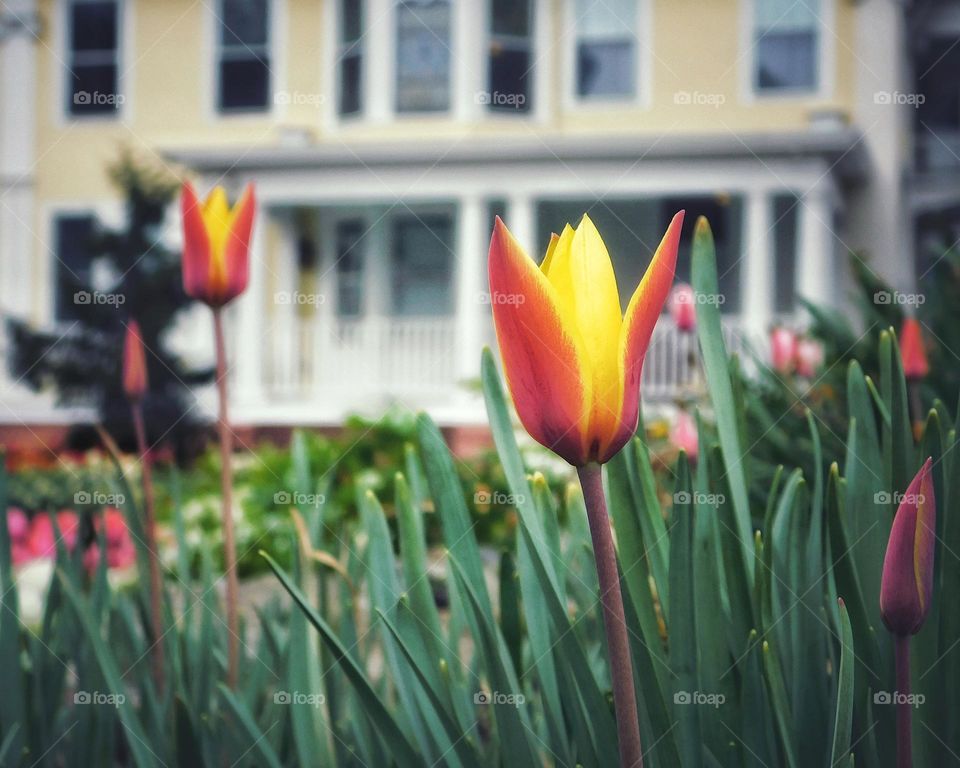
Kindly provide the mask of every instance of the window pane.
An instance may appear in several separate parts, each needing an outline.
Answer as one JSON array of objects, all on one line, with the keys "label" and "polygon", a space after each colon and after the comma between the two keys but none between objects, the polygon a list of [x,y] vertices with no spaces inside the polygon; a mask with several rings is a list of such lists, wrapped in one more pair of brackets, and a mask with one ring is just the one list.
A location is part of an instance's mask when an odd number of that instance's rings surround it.
[{"label": "window pane", "polygon": [[269,92],[269,66],[267,61],[253,57],[251,58],[239,58],[222,61],[220,65],[220,110],[256,110],[266,108]]},{"label": "window pane", "polygon": [[799,88],[811,88],[816,86],[817,40],[814,32],[771,32],[758,40],[756,49],[757,53],[757,84],[760,89]]},{"label": "window pane", "polygon": [[756,29],[761,32],[770,30],[789,31],[805,30],[809,31],[816,28],[819,11],[819,0],[755,0],[755,21]]},{"label": "window pane", "polygon": [[339,110],[341,114],[351,114],[359,112],[361,108],[361,57],[358,53],[342,59],[340,63],[340,79]]},{"label": "window pane", "polygon": [[490,60],[490,96],[488,103],[490,110],[513,112],[526,112],[530,110],[533,73],[530,69],[530,53],[528,48],[518,49],[508,49],[493,43]]},{"label": "window pane", "polygon": [[265,45],[268,40],[268,17],[267,0],[222,0],[221,11],[221,43],[226,46],[250,46]]},{"label": "window pane", "polygon": [[68,111],[73,115],[87,115],[108,114],[116,112],[118,108],[117,81],[117,68],[115,64],[103,65],[75,65],[72,68],[71,88],[68,94]]},{"label": "window pane", "polygon": [[339,317],[354,317],[362,314],[363,280],[363,248],[362,241],[365,229],[363,220],[358,219],[338,222],[336,233],[336,251],[337,301],[336,312]]},{"label": "window pane", "polygon": [[774,246],[775,311],[779,313],[789,313],[795,309],[796,299],[796,268],[799,201],[795,195],[777,195],[773,201],[774,231],[773,235]]},{"label": "window pane", "polygon": [[341,42],[352,42],[357,40],[361,37],[362,31],[362,0],[343,0],[341,3]]},{"label": "window pane", "polygon": [[448,215],[436,214],[421,216],[398,217],[394,221],[393,252],[393,312],[399,316],[438,316],[451,314],[453,305],[451,288],[452,236],[452,221]]},{"label": "window pane", "polygon": [[71,320],[77,317],[82,303],[76,300],[76,292],[85,290],[90,285],[92,256],[92,240],[95,230],[95,220],[93,216],[84,215],[66,215],[57,217],[54,226],[54,233],[56,248],[55,278],[56,282],[55,312],[58,320]]},{"label": "window pane", "polygon": [[74,3],[71,10],[71,47],[73,51],[115,50],[117,46],[117,7],[114,1],[109,0],[102,2],[90,2]]},{"label": "window pane", "polygon": [[492,16],[492,30],[494,34],[517,36],[528,36],[531,31],[531,6],[529,0],[492,0],[491,4]]},{"label": "window pane", "polygon": [[449,105],[450,53],[450,6],[448,0],[406,0],[397,4],[397,111],[445,111]]},{"label": "window pane", "polygon": [[634,47],[630,41],[612,42],[581,42],[578,48],[577,71],[578,93],[582,96],[605,96],[628,95],[634,93],[634,62],[633,55]]}]

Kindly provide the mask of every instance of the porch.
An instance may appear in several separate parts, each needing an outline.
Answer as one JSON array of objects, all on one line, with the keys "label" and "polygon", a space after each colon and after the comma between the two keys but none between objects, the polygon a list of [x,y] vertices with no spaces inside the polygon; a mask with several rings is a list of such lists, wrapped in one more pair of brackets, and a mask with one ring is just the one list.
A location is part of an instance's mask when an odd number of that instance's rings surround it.
[{"label": "porch", "polygon": [[[799,296],[831,304],[842,288],[834,229],[842,203],[839,180],[857,154],[855,135],[766,137],[763,144],[725,145],[697,158],[674,140],[644,148],[610,141],[586,151],[583,140],[569,147],[501,142],[493,147],[477,141],[466,148],[370,148],[332,153],[325,148],[274,150],[244,157],[178,156],[209,175],[209,182],[224,178],[237,189],[249,179],[257,182],[260,211],[252,252],[250,289],[230,310],[236,345],[243,347],[233,368],[236,418],[249,424],[338,423],[349,413],[377,414],[392,404],[426,410],[442,424],[481,424],[485,416],[477,385],[481,347],[495,344],[486,289],[486,251],[494,215],[501,215],[519,241],[538,259],[551,233],[588,212],[602,232],[614,262],[624,307],[674,211],[687,209],[677,280],[689,280],[692,227],[698,214],[709,217],[717,242],[721,309],[730,348],[765,350],[767,332],[774,322],[799,320]],[[680,333],[665,315],[658,325],[644,365],[643,396],[648,401],[668,401],[689,386],[696,374],[696,339]]]}]

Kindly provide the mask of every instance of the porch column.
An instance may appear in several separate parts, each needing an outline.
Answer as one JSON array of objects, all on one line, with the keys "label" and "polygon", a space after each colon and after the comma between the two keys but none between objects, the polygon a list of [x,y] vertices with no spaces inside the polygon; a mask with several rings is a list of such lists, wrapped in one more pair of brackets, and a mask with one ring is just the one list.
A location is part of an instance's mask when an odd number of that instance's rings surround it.
[{"label": "porch column", "polygon": [[456,330],[455,337],[457,361],[457,379],[461,381],[477,378],[481,347],[483,343],[481,330],[482,324],[481,312],[489,311],[489,305],[480,300],[486,288],[482,279],[487,232],[484,200],[475,194],[461,198],[459,206],[456,251],[457,260],[456,267]]},{"label": "porch column", "polygon": [[771,264],[773,256],[772,239],[772,200],[769,188],[761,187],[748,190],[745,197],[745,219],[744,238],[745,252],[743,257],[741,283],[741,313],[743,330],[751,341],[765,337],[771,320],[774,295]]},{"label": "porch column", "polygon": [[369,0],[364,17],[366,28],[364,40],[363,85],[364,114],[370,122],[386,122],[391,119],[394,109],[392,101],[394,90],[393,85],[395,72],[396,46],[394,0]]},{"label": "porch column", "polygon": [[250,275],[247,289],[236,301],[236,330],[232,355],[235,379],[234,400],[240,407],[239,415],[242,419],[244,406],[258,407],[263,401],[263,361],[262,351],[271,341],[270,315],[267,311],[267,284],[269,273],[268,228],[275,226],[270,210],[264,206],[254,225],[249,264]]},{"label": "porch column", "polygon": [[823,179],[802,195],[800,203],[800,214],[797,271],[797,291],[800,297],[819,304],[835,305],[835,288],[839,278],[835,256],[834,214],[835,198],[832,186]]},{"label": "porch column", "polygon": [[[26,320],[45,322],[51,320],[54,302],[52,273],[46,264],[54,259],[33,235],[35,204],[33,164],[35,159],[36,85],[36,35],[40,30],[35,0],[6,0],[0,7],[0,16],[6,27],[0,37],[0,97],[7,108],[0,112],[0,313]],[[26,400],[32,396],[25,387],[16,386],[7,369],[6,360],[9,341],[4,323],[0,330],[0,389],[5,403],[13,404],[15,399]],[[12,414],[3,408],[0,419],[7,421]]]},{"label": "porch column", "polygon": [[536,221],[534,201],[530,195],[524,194],[510,195],[507,200],[507,209],[505,222],[513,235],[530,256],[538,262],[542,255],[536,241]]}]

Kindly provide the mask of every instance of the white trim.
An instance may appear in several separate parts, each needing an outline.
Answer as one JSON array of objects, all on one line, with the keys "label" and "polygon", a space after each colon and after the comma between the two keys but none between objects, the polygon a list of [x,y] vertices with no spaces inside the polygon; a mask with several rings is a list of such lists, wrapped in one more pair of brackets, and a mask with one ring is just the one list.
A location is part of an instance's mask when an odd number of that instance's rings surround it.
[{"label": "white trim", "polygon": [[754,75],[756,51],[754,40],[754,20],[757,0],[740,0],[739,66],[741,101],[745,104],[784,103],[829,100],[835,92],[836,68],[836,0],[819,0],[820,6],[817,23],[818,35],[817,82],[815,89],[795,89],[776,91],[758,91],[755,87]]},{"label": "white trim", "polygon": [[652,101],[653,40],[653,3],[649,0],[634,0],[636,7],[636,26],[633,31],[634,61],[634,94],[618,96],[585,97],[578,95],[577,82],[577,0],[564,0],[563,9],[565,16],[564,29],[570,32],[561,36],[562,56],[564,108],[568,110],[587,111],[599,111],[613,109],[649,108]]},{"label": "white trim", "polygon": [[135,60],[134,51],[135,20],[132,0],[115,0],[118,15],[117,32],[118,38],[116,60],[118,94],[124,98],[114,113],[79,115],[72,114],[67,107],[67,99],[72,85],[69,73],[71,54],[69,35],[70,29],[68,14],[68,7],[85,0],[56,0],[53,13],[53,37],[56,49],[51,58],[51,64],[54,70],[53,107],[53,121],[56,126],[62,128],[72,124],[95,126],[129,123],[133,113],[133,91]]},{"label": "white trim", "polygon": [[286,105],[277,103],[277,94],[281,92],[285,83],[286,53],[288,40],[286,31],[287,17],[286,0],[268,0],[269,35],[267,43],[269,55],[267,104],[263,110],[221,112],[219,108],[219,50],[218,35],[220,28],[220,10],[223,0],[212,0],[201,4],[204,44],[198,53],[200,60],[200,84],[201,112],[207,124],[216,124],[227,122],[233,124],[255,124],[282,120],[286,115]]}]

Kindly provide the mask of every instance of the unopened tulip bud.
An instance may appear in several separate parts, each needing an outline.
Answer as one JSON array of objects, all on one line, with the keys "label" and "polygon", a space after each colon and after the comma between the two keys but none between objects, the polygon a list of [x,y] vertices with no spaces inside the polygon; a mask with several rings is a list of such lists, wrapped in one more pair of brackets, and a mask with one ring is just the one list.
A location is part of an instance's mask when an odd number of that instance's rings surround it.
[{"label": "unopened tulip bud", "polygon": [[795,359],[797,339],[795,334],[789,329],[782,327],[776,327],[771,333],[771,364],[774,370],[781,374],[788,374],[792,371]]},{"label": "unopened tulip bud", "polygon": [[881,615],[885,625],[894,635],[905,636],[916,634],[922,626],[930,607],[933,587],[936,510],[932,472],[932,461],[929,457],[909,486],[900,504],[893,522],[883,565],[880,598]]},{"label": "unopened tulip bud", "polygon": [[147,392],[148,384],[145,351],[139,325],[133,320],[127,325],[124,345],[123,368],[123,388],[128,400],[139,400]]},{"label": "unopened tulip bud", "polygon": [[930,371],[920,324],[916,318],[909,317],[904,320],[899,340],[901,356],[905,379],[915,381],[925,378]]},{"label": "unopened tulip bud", "polygon": [[691,332],[695,329],[696,325],[695,294],[691,286],[685,283],[680,283],[673,288],[668,305],[669,312],[679,331],[686,333]]}]

